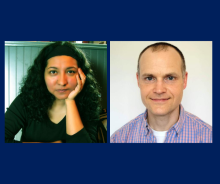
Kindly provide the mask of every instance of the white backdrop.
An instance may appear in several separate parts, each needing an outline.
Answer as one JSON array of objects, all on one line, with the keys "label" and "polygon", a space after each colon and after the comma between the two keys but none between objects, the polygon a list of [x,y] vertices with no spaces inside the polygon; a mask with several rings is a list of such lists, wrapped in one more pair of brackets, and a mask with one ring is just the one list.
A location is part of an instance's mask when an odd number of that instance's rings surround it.
[{"label": "white backdrop", "polygon": [[[111,41],[110,44],[110,135],[112,135],[115,131],[134,118],[145,111],[145,107],[142,103],[139,90],[136,79],[137,63],[138,57],[141,51],[147,46],[157,42],[149,41]],[[186,64],[186,70],[188,73],[188,83],[183,95],[182,104],[185,110],[197,116],[207,123],[212,125],[212,41],[165,41],[178,47],[182,52],[185,58]]]}]

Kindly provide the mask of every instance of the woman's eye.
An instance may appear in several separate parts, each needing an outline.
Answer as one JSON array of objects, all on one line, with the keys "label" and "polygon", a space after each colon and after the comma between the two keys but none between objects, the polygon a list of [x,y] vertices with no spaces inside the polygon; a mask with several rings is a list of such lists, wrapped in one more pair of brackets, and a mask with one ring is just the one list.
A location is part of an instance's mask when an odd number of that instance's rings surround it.
[{"label": "woman's eye", "polygon": [[68,73],[73,74],[77,72],[70,70],[72,71],[68,71]]},{"label": "woman's eye", "polygon": [[53,71],[48,72],[53,75],[57,73],[57,72],[52,70]]}]

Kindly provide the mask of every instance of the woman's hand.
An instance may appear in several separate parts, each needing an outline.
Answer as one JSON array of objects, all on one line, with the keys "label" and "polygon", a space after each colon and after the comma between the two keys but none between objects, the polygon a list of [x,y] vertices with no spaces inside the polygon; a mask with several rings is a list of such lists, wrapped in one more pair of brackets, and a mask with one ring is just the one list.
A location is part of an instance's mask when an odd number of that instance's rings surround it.
[{"label": "woman's hand", "polygon": [[[77,76],[76,74],[77,85],[74,90],[70,93],[67,99],[65,99],[66,107],[66,133],[69,135],[73,135],[80,131],[84,126],[81,120],[81,118],[78,109],[76,105],[76,103],[74,99],[81,91],[82,90],[86,80],[86,77],[82,70],[79,67],[78,72]],[[80,74],[80,78],[79,77]],[[79,79],[81,78],[81,80]]]},{"label": "woman's hand", "polygon": [[62,143],[62,141],[60,140],[52,142],[21,142],[24,143]]},{"label": "woman's hand", "polygon": [[62,141],[60,140],[56,141],[50,143],[62,143]]},{"label": "woman's hand", "polygon": [[[66,100],[73,100],[77,95],[78,94],[79,94],[81,90],[82,90],[86,80],[86,76],[85,75],[81,69],[82,68],[78,68],[78,74],[76,76],[77,81],[77,85],[75,89],[71,92]],[[79,77],[80,74],[80,79]]]}]

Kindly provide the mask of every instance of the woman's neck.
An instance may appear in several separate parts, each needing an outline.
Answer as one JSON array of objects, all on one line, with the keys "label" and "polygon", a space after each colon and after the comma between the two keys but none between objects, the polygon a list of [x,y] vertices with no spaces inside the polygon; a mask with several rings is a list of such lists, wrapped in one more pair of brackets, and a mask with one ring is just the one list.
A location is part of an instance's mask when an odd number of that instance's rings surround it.
[{"label": "woman's neck", "polygon": [[63,119],[66,114],[66,108],[65,101],[63,100],[55,100],[52,106],[48,111],[48,115],[50,119],[53,123],[57,124]]},{"label": "woman's neck", "polygon": [[65,100],[60,100],[56,99],[53,103],[53,104],[50,110],[55,111],[59,111],[65,109],[66,109],[66,107]]}]

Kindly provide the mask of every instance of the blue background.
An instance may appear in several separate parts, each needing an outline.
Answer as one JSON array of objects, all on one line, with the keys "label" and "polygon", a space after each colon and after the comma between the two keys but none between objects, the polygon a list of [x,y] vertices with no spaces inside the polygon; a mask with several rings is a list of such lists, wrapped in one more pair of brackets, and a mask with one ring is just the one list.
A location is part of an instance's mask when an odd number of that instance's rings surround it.
[{"label": "blue background", "polygon": [[[91,41],[102,40],[107,40],[108,44],[108,109],[110,109],[110,41],[213,41],[213,144],[207,144],[85,144],[4,144],[4,90],[1,91],[1,102],[2,106],[1,121],[1,179],[2,183],[79,183],[162,183],[218,183],[219,167],[220,163],[219,140],[218,132],[220,123],[218,118],[219,104],[218,92],[220,78],[219,73],[220,32],[219,27],[219,6],[211,1],[192,1],[188,2],[172,1],[155,2],[139,1],[130,2],[126,1],[94,1],[78,3],[65,1],[53,2],[10,1],[1,5],[1,53],[2,85],[4,81],[4,41],[57,40],[87,40]],[[110,114],[108,110],[108,130],[109,130]]]}]

